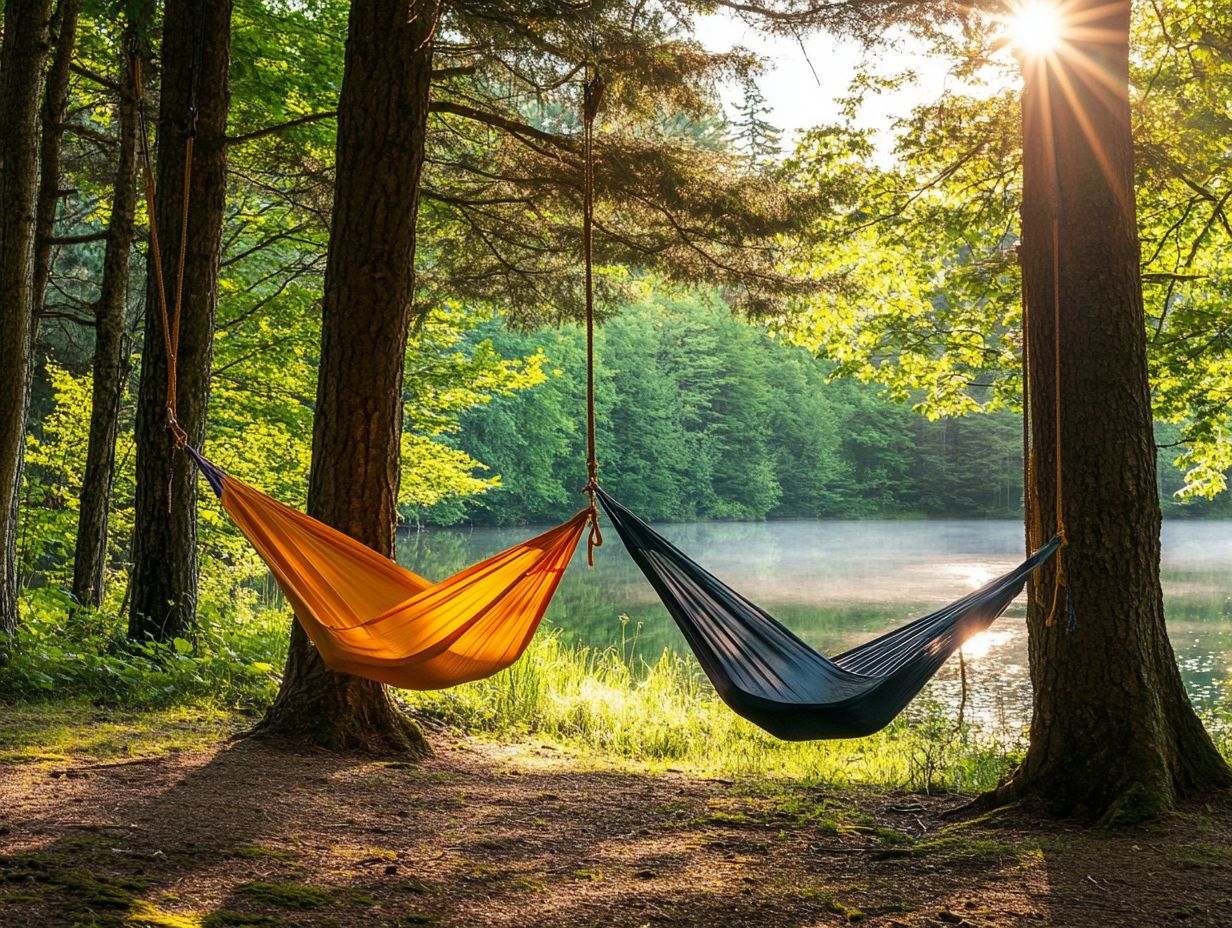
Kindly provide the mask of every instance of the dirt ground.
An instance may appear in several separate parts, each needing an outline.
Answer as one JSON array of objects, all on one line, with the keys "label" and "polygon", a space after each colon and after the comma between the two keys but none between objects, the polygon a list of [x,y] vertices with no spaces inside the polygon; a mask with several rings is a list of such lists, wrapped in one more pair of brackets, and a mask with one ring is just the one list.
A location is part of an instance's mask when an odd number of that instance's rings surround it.
[{"label": "dirt ground", "polygon": [[1164,823],[1131,832],[1092,831],[1014,813],[976,819],[949,816],[964,798],[698,779],[676,772],[654,775],[605,770],[546,746],[489,744],[435,733],[436,756],[418,765],[243,740],[140,760],[91,764],[88,758],[0,766],[0,926],[223,928],[227,926],[663,926],[935,926],[1104,926],[1155,925],[1232,926],[1232,801],[1226,798],[1188,808]]}]

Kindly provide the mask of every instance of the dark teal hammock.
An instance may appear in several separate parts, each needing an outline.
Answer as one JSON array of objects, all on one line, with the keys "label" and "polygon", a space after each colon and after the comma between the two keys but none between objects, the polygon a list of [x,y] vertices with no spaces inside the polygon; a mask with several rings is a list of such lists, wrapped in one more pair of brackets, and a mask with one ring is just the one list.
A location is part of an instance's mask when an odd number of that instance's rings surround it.
[{"label": "dark teal hammock", "polygon": [[1060,542],[1055,538],[1013,570],[942,609],[833,658],[822,656],[769,614],[712,576],[603,490],[596,489],[597,496],[628,551],[668,609],[722,700],[735,712],[781,739],[794,740],[857,737],[874,733],[887,725],[926,684],[944,662],[970,636],[989,627],[1020,592],[1031,573],[1055,554]]}]

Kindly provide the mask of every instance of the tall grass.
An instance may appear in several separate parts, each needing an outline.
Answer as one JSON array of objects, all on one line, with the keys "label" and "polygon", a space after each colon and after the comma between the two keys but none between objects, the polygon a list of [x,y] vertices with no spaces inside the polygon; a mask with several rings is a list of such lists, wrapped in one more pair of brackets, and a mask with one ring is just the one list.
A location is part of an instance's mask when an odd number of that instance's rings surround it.
[{"label": "tall grass", "polygon": [[[701,774],[742,778],[783,778],[848,785],[972,791],[990,787],[1014,765],[1025,747],[1024,738],[956,722],[953,712],[925,696],[917,699],[900,719],[878,734],[862,739],[805,743],[779,741],[734,714],[719,699],[693,659],[667,651],[648,661],[639,654],[636,632],[610,648],[570,645],[558,631],[541,631],[520,661],[493,678],[442,691],[402,693],[415,710],[468,733],[514,742],[531,737],[571,748],[598,764],[624,763],[655,769],[675,767]],[[244,592],[244,599],[232,599],[227,618],[206,614],[191,640],[178,639],[166,645],[134,644],[112,618],[102,613],[44,607],[27,613],[13,661],[0,672],[0,703],[58,703],[138,710],[198,711],[203,718],[218,712],[260,713],[273,697],[285,656],[287,616]],[[1226,712],[1207,721],[1224,755],[1232,758],[1232,727]]]},{"label": "tall grass", "polygon": [[494,677],[448,690],[405,694],[420,712],[470,731],[505,739],[533,735],[594,753],[599,758],[622,760],[656,768],[677,767],[704,774],[734,777],[780,777],[843,784],[873,784],[908,788],[976,790],[992,786],[1016,761],[1022,744],[968,726],[960,727],[935,704],[917,706],[910,720],[904,719],[868,738],[823,742],[785,742],[774,738],[732,713],[717,697],[695,662],[666,651],[652,662],[639,659],[628,643],[603,649],[567,645],[557,633],[541,633],[520,661]]}]

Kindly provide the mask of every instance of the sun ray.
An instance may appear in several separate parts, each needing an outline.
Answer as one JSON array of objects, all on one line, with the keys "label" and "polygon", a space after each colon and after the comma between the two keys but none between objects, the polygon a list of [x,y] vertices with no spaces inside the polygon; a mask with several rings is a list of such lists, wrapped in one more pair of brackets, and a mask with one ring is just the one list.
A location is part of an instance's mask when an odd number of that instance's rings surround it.
[{"label": "sun ray", "polygon": [[[1118,40],[1117,32],[1097,25],[1107,14],[1107,7],[1101,6],[1075,11],[1073,3],[1065,0],[1022,0],[1003,21],[1007,41],[1014,48],[1029,84],[1037,87],[1040,95],[1040,127],[1045,137],[1050,162],[1048,166],[1056,184],[1056,159],[1062,156],[1057,149],[1056,121],[1073,122],[1077,126],[1111,188],[1121,190],[1116,168],[1105,149],[1088,110],[1091,105],[1111,111],[1124,106],[1126,90],[1122,82],[1097,63],[1090,54],[1091,46],[1108,45]],[[1058,107],[1067,107],[1071,113],[1065,117]]]},{"label": "sun ray", "polygon": [[1012,44],[1024,54],[1034,56],[1051,54],[1062,42],[1064,23],[1060,7],[1055,3],[1048,0],[1026,0],[1008,18],[1006,25]]},{"label": "sun ray", "polygon": [[1101,170],[1110,187],[1114,191],[1123,209],[1132,206],[1126,200],[1115,168],[1108,156],[1099,133],[1092,124],[1090,117],[1069,77],[1063,69],[1059,68],[1056,71],[1056,81]]}]

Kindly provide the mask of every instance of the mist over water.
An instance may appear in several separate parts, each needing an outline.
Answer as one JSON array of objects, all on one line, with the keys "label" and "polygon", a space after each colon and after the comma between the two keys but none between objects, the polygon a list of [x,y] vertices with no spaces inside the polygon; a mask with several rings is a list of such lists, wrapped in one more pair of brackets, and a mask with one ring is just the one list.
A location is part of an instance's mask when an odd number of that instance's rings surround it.
[{"label": "mist over water", "polygon": [[[716,575],[763,607],[824,653],[837,653],[948,603],[1020,562],[1023,550],[1022,524],[1011,521],[801,521],[748,523],[712,522],[660,526],[666,537]],[[1162,569],[1169,631],[1190,696],[1204,714],[1232,702],[1232,521],[1172,521],[1164,524]],[[547,623],[571,642],[600,647],[622,643],[638,657],[654,661],[666,648],[688,655],[684,639],[611,530],[589,570],[582,544],[549,609]],[[1024,600],[1021,596],[989,631],[966,644],[968,686],[967,720],[1017,735],[1029,723],[1030,699]],[[531,536],[535,529],[520,528],[428,529],[399,536],[399,561],[424,577],[439,579]],[[957,658],[950,660],[924,694],[956,715],[960,698]]]}]

